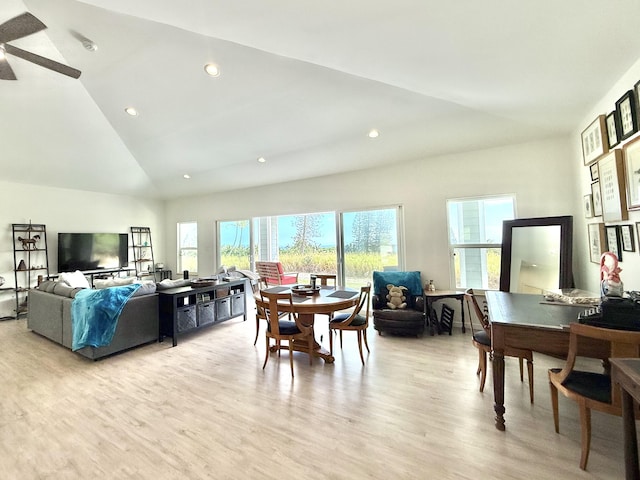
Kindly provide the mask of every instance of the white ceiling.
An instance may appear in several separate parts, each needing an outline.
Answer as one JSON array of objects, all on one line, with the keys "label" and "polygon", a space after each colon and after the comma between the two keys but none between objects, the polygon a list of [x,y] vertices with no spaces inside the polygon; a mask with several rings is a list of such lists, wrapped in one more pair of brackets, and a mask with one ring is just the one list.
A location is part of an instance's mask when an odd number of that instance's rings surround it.
[{"label": "white ceiling", "polygon": [[[571,133],[589,109],[640,56],[640,36],[637,32],[640,4],[637,0],[514,2],[510,0],[398,0],[394,2],[277,0],[136,0],[3,0],[0,6],[0,23],[29,10],[50,28],[11,43],[16,46],[81,69],[82,75],[77,81],[14,57],[8,59],[19,80],[0,82],[0,168],[2,180],[113,193],[168,198],[286,181]],[[209,62],[218,63],[223,74],[217,78],[207,77],[202,67]],[[82,36],[94,41],[99,49],[92,53],[82,46]],[[132,118],[123,112],[126,106],[136,106],[141,115]],[[377,140],[366,137],[371,127],[381,131]],[[264,165],[255,161],[260,155],[268,160]]]}]

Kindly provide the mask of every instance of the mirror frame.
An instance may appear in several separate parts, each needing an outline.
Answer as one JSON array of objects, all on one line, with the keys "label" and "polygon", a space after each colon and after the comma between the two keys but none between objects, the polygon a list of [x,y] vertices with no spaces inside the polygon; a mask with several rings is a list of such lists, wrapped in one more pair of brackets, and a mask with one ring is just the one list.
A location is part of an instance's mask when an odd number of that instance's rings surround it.
[{"label": "mirror frame", "polygon": [[503,223],[500,280],[500,291],[510,292],[512,245],[513,228],[551,226],[559,225],[561,229],[560,234],[560,244],[559,277],[558,288],[562,289],[574,287],[572,264],[573,224],[573,216],[558,216],[554,217],[545,217],[520,219],[510,220]]}]

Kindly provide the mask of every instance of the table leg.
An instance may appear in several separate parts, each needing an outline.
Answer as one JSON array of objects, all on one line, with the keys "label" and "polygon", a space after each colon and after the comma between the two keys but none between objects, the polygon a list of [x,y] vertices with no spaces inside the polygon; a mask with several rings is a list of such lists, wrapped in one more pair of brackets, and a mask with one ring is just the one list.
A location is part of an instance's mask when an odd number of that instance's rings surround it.
[{"label": "table leg", "polygon": [[462,296],[460,297],[461,309],[461,313],[462,329],[462,333],[466,333],[465,323],[464,304],[464,296]]},{"label": "table leg", "polygon": [[495,350],[494,349],[492,361],[494,393],[494,410],[496,414],[495,421],[495,425],[498,430],[503,431],[505,430],[505,424],[504,415],[505,411],[504,404],[504,352]]},{"label": "table leg", "polygon": [[637,445],[637,441],[634,408],[634,401],[631,395],[622,388],[621,394],[623,417],[624,439],[625,476],[626,480],[638,480],[640,477]]}]

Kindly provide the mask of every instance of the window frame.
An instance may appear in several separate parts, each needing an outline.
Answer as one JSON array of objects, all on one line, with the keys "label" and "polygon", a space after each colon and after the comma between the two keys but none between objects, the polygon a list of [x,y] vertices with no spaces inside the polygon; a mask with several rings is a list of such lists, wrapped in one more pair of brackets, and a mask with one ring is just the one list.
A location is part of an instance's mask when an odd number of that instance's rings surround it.
[{"label": "window frame", "polygon": [[[481,195],[468,197],[446,199],[447,234],[447,239],[450,261],[450,284],[453,289],[460,289],[473,288],[477,290],[493,290],[493,288],[489,288],[487,270],[483,268],[483,283],[482,287],[462,285],[462,277],[460,287],[457,283],[456,272],[456,250],[481,250],[496,249],[500,251],[500,255],[502,255],[502,236],[499,243],[479,242],[466,242],[453,243],[451,238],[452,224],[453,217],[450,214],[450,206],[452,203],[461,204],[465,202],[482,202],[500,199],[507,199],[511,200],[512,212],[512,218],[503,218],[501,223],[505,220],[512,220],[517,218],[516,195],[512,193],[501,194]],[[502,235],[502,226],[499,227],[500,235]],[[492,225],[494,228],[498,225]],[[498,286],[500,281],[498,277]],[[463,227],[466,224],[462,223]]]},{"label": "window frame", "polygon": [[[176,264],[178,267],[178,271],[181,272],[187,271],[186,270],[183,265],[183,259],[184,257],[183,252],[191,251],[195,252],[196,268],[198,264],[198,244],[197,237],[198,225],[197,221],[186,221],[184,222],[177,222],[177,259]],[[183,247],[181,240],[181,230],[183,225],[195,225],[196,233],[196,243],[195,247]],[[189,274],[197,274],[197,267],[195,271],[189,270]]]}]

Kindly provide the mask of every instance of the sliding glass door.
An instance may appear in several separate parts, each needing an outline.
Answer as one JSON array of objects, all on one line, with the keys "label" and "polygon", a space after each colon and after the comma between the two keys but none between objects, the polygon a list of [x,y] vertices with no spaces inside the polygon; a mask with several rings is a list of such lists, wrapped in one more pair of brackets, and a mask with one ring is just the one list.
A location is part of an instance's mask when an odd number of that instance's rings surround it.
[{"label": "sliding glass door", "polygon": [[357,287],[371,280],[373,271],[394,270],[402,269],[404,264],[399,246],[400,218],[400,207],[341,213],[342,247],[343,257],[342,266],[345,286]]},{"label": "sliding glass door", "polygon": [[374,270],[398,270],[404,267],[400,236],[402,231],[401,218],[401,207],[384,208],[342,213],[330,212],[262,217],[250,220],[218,221],[218,265],[234,266],[238,269],[254,270],[255,261],[281,261],[285,272],[299,272],[299,283],[307,283],[311,273],[336,273],[340,284],[356,288],[370,281]]}]

